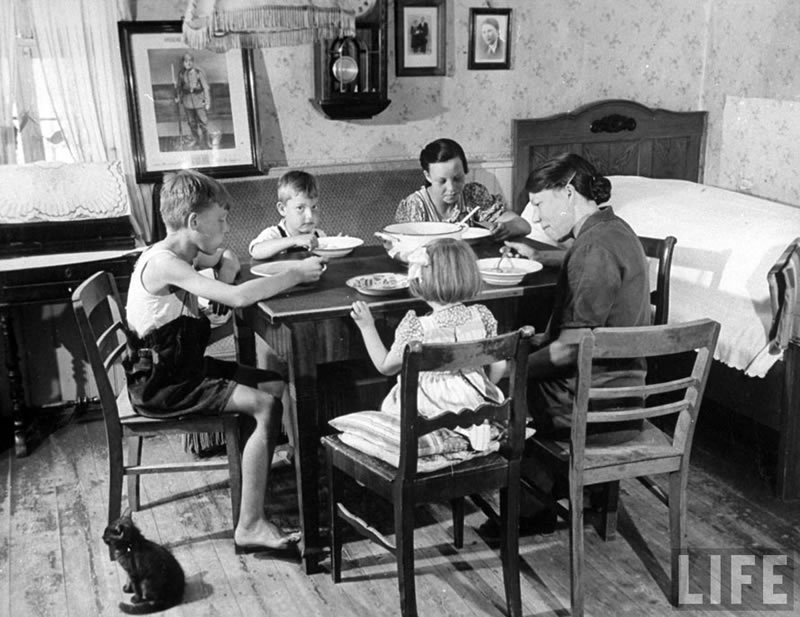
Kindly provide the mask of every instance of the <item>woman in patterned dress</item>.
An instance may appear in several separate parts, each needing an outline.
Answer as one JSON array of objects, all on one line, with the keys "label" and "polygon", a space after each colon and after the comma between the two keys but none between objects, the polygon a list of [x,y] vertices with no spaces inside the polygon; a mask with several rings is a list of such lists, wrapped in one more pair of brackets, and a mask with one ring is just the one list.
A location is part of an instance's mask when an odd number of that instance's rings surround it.
[{"label": "woman in patterned dress", "polygon": [[479,208],[470,218],[468,225],[478,225],[489,229],[496,240],[503,240],[517,236],[524,236],[531,232],[530,224],[507,207],[501,195],[492,195],[484,185],[474,182],[467,182],[468,164],[462,147],[454,140],[442,138],[429,143],[420,153],[420,162],[426,182],[422,187],[401,201],[396,210],[395,219],[397,223],[425,221],[459,222],[474,208]]}]

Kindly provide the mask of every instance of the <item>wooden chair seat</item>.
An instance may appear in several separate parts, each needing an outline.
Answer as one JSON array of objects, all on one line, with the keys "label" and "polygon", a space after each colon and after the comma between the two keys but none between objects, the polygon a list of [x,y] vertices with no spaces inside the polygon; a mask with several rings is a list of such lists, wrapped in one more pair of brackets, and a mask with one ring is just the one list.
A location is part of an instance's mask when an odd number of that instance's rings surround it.
[{"label": "wooden chair seat", "polygon": [[[123,478],[128,477],[128,504],[133,511],[140,508],[140,476],[146,474],[200,471],[227,469],[229,473],[233,520],[234,527],[238,521],[241,496],[241,457],[239,433],[239,418],[237,414],[193,415],[160,419],[141,416],[135,413],[129,399],[124,371],[121,365],[126,348],[126,339],[124,331],[124,309],[113,276],[102,271],[95,274],[81,284],[72,294],[72,303],[81,336],[98,390],[106,432],[109,468],[108,522],[116,520],[121,513]],[[225,434],[227,456],[223,459],[187,460],[174,460],[150,464],[142,464],[143,437],[172,434],[193,434],[202,432],[220,432]],[[123,445],[127,442],[127,458]]]},{"label": "wooden chair seat", "polygon": [[[463,545],[464,498],[483,491],[500,490],[500,507],[499,518],[502,530],[501,557],[508,615],[521,617],[518,542],[518,524],[520,481],[520,461],[523,450],[527,412],[525,401],[526,369],[533,328],[525,327],[516,332],[480,341],[450,344],[422,344],[414,341],[405,348],[401,377],[400,455],[397,467],[346,444],[338,435],[324,436],[322,442],[326,454],[331,526],[331,575],[335,583],[341,582],[343,533],[343,523],[349,524],[360,533],[393,553],[397,562],[402,617],[417,616],[414,574],[414,519],[416,505],[450,500],[453,512],[454,544],[458,549]],[[453,371],[487,365],[500,360],[509,360],[511,365],[510,397],[499,403],[484,403],[474,409],[448,412],[434,418],[424,418],[418,414],[417,400],[420,371]],[[500,422],[508,429],[498,452],[469,459],[437,471],[417,472],[419,438],[438,429],[465,428],[485,421]],[[346,476],[352,479],[364,490],[383,497],[393,504],[394,541],[352,510],[343,487]]]},{"label": "wooden chair seat", "polygon": [[[659,471],[663,471],[667,459],[673,459],[676,469],[680,464],[680,460],[683,455],[683,450],[674,446],[669,436],[650,422],[645,421],[643,431],[634,439],[617,446],[585,446],[584,458],[585,485],[594,484],[629,477],[628,468],[620,470],[619,466],[634,459],[641,461],[640,468],[646,468],[651,460],[657,463]],[[532,441],[532,449],[544,453],[560,466],[559,472],[566,473],[570,458],[570,443],[566,441],[555,441],[539,437]],[[643,474],[649,472],[642,470]]]},{"label": "wooden chair seat", "polygon": [[[471,484],[473,493],[496,488],[502,485],[507,472],[508,460],[496,452],[483,456],[467,460],[443,469],[417,474],[415,480],[415,490],[421,501],[425,495],[447,500],[454,496],[464,496],[461,478],[467,478]],[[389,463],[365,453],[344,443],[336,434],[323,438],[325,446],[330,449],[335,465],[348,465],[348,474],[357,482],[387,499],[391,499],[392,483],[397,479],[398,469]],[[479,477],[477,486],[475,476]]]}]

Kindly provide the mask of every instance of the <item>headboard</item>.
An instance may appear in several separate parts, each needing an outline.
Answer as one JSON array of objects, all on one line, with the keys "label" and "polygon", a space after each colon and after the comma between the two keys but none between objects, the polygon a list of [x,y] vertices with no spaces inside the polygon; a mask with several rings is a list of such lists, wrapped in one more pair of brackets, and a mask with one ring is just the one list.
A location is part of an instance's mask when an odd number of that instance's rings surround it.
[{"label": "headboard", "polygon": [[528,200],[524,187],[529,172],[539,164],[563,152],[573,152],[587,159],[604,175],[635,175],[657,178],[668,178],[701,181],[707,112],[677,112],[649,108],[636,102],[623,100],[607,100],[585,105],[572,112],[558,114],[543,118],[513,120],[513,187],[514,205],[519,213]]}]

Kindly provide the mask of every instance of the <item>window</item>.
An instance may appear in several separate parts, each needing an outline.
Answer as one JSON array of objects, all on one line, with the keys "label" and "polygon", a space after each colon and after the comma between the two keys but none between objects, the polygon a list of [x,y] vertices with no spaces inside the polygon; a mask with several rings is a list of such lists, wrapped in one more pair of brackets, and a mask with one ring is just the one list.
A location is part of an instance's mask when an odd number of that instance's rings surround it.
[{"label": "window", "polygon": [[74,162],[74,158],[68,148],[50,100],[41,63],[33,40],[20,38],[18,42],[18,75],[17,94],[14,110],[14,122],[16,133],[17,163],[26,163],[43,160],[48,161]]}]

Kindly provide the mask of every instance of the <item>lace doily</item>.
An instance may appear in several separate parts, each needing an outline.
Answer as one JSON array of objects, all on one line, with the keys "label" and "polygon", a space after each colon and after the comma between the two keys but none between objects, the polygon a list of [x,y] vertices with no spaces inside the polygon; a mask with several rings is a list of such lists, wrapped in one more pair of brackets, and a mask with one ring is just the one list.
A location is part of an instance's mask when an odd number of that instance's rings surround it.
[{"label": "lace doily", "polygon": [[130,210],[127,189],[120,161],[94,163],[49,163],[41,162],[19,165],[0,165],[0,223],[7,224],[53,221],[68,221],[116,217],[128,215]]}]

